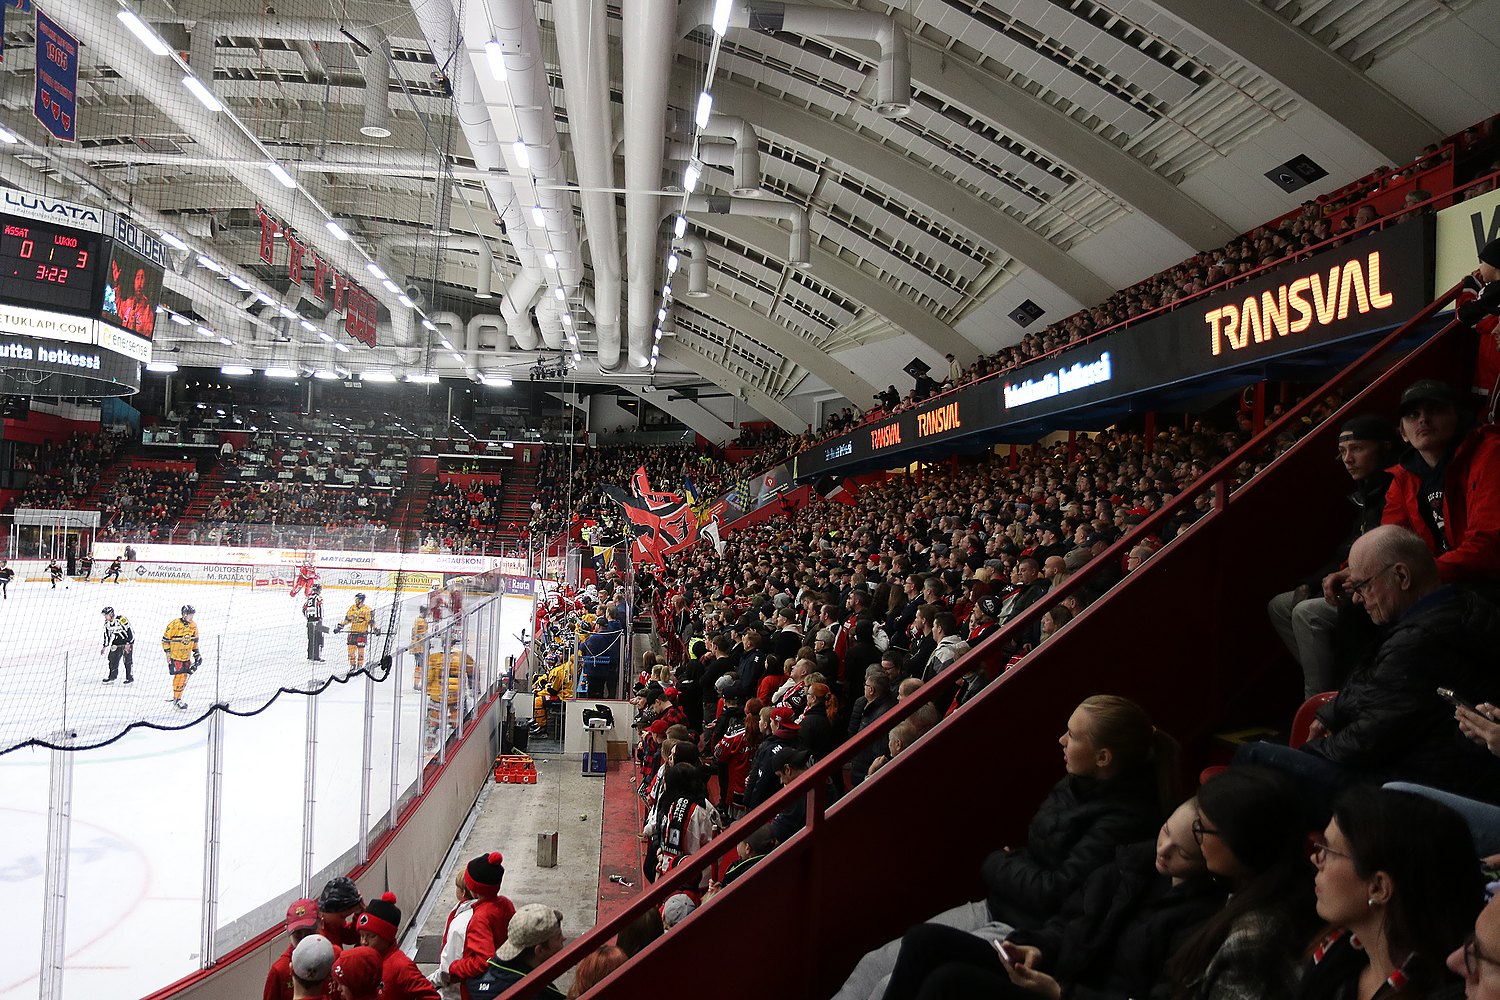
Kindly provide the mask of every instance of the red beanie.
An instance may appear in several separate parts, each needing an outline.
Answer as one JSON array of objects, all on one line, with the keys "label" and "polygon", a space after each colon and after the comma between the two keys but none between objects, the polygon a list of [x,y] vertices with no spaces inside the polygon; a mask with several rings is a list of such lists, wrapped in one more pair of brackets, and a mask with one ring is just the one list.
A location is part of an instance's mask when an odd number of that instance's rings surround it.
[{"label": "red beanie", "polygon": [[332,979],[350,990],[356,1000],[365,1000],[376,997],[382,981],[382,960],[378,952],[371,947],[361,946],[343,950],[333,964]]},{"label": "red beanie", "polygon": [[397,898],[394,893],[384,892],[380,898],[369,903],[364,912],[359,915],[355,925],[357,930],[370,932],[391,941],[398,939],[398,930],[402,913],[396,905]]},{"label": "red beanie", "polygon": [[464,875],[464,882],[471,893],[482,899],[491,899],[497,896],[504,875],[503,858],[500,852],[492,852],[474,859],[467,865]]}]

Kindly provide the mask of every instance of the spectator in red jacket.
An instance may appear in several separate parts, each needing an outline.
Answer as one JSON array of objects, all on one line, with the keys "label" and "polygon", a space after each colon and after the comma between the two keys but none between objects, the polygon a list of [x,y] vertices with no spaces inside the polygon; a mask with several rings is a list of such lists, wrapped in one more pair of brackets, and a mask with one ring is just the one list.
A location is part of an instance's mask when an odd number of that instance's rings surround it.
[{"label": "spectator in red jacket", "polygon": [[[311,899],[298,899],[290,905],[287,912],[287,930],[291,940],[283,953],[273,964],[268,973],[263,992],[263,1000],[292,1000],[296,992],[294,978],[297,968],[294,958],[295,949],[304,940],[315,934],[319,928],[320,917],[317,902]],[[309,980],[327,981],[327,996],[337,997],[336,989],[324,970],[324,975],[317,977],[305,976],[300,978]],[[339,948],[335,946],[329,959],[329,966],[339,953]]]},{"label": "spectator in red jacket", "polygon": [[441,1000],[439,992],[420,971],[410,957],[396,946],[401,918],[401,913],[394,893],[386,892],[379,899],[371,901],[357,919],[356,925],[361,945],[373,948],[381,957],[381,983],[378,1000]]},{"label": "spectator in red jacket", "polygon": [[1442,583],[1500,585],[1500,431],[1490,424],[1466,428],[1460,409],[1465,397],[1448,383],[1422,379],[1407,388],[1400,399],[1401,433],[1409,447],[1392,470],[1394,478],[1388,491],[1383,523],[1400,525],[1417,533],[1435,555]]},{"label": "spectator in red jacket", "polygon": [[334,963],[330,982],[336,984],[338,991],[336,995],[345,1000],[375,1000],[379,997],[382,978],[382,962],[379,953],[373,948],[361,946],[345,950]]},{"label": "spectator in red jacket", "polygon": [[502,855],[497,851],[472,859],[465,869],[464,884],[476,900],[465,937],[463,955],[450,966],[447,981],[460,980],[462,1000],[469,1000],[470,995],[466,981],[482,974],[488,962],[506,940],[508,924],[516,909],[513,902],[498,893],[505,874]]}]

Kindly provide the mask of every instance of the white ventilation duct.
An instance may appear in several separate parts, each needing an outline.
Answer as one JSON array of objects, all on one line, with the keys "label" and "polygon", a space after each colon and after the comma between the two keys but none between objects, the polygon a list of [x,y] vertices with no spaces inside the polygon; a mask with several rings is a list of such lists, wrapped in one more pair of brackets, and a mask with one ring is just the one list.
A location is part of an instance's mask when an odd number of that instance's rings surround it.
[{"label": "white ventilation duct", "polygon": [[[196,35],[206,28],[211,34],[241,37],[351,44],[365,81],[366,97],[361,134],[374,138],[385,138],[391,135],[389,124],[390,66],[389,41],[384,31],[373,24],[314,18],[298,18],[269,15],[199,22],[194,29],[194,56],[199,52]],[[195,64],[194,71],[212,86],[212,70],[205,76]]]},{"label": "white ventilation duct", "polygon": [[[732,191],[736,196],[753,197],[762,194],[758,135],[744,119],[730,116],[711,116],[707,127],[701,134],[697,149],[699,161],[709,165],[731,168],[733,174]],[[674,140],[667,144],[667,158],[685,162],[693,156],[692,143]],[[728,138],[732,142],[714,141]]]},{"label": "white ventilation duct", "polygon": [[470,318],[465,327],[464,349],[467,360],[466,371],[470,378],[479,379],[480,375],[477,365],[485,350],[482,338],[486,332],[491,333],[497,347],[503,346],[508,332],[506,324],[502,317],[492,314],[481,314]]},{"label": "white ventilation duct", "polygon": [[704,298],[709,296],[707,285],[707,271],[708,261],[704,242],[699,236],[689,233],[677,241],[679,247],[678,252],[679,256],[685,253],[689,255],[687,270],[687,283],[686,296],[692,298]]},{"label": "white ventilation duct", "polygon": [[788,256],[788,263],[800,268],[810,268],[810,236],[806,210],[787,202],[708,195],[690,195],[687,200],[687,212],[697,214],[732,215],[763,218],[790,222],[792,227]]},{"label": "white ventilation duct", "polygon": [[545,293],[535,309],[535,313],[542,338],[547,347],[553,350],[564,350],[564,332],[561,320],[562,302],[553,295]]},{"label": "white ventilation duct", "polygon": [[477,167],[487,173],[484,183],[522,267],[504,293],[500,311],[511,339],[520,350],[534,350],[539,343],[527,312],[543,284],[538,255],[532,245],[526,216],[506,175],[492,123],[481,93],[473,64],[467,53],[456,48],[457,28],[452,9],[445,0],[431,0],[414,6],[417,21],[439,66],[447,66],[455,112]]},{"label": "white ventilation duct", "polygon": [[598,361],[601,369],[610,370],[620,365],[620,327],[621,293],[619,224],[613,190],[616,186],[609,92],[609,40],[605,3],[565,0],[551,5],[557,28],[558,54],[566,96],[572,149],[582,195],[582,206],[591,254],[595,292],[591,309],[596,324]]},{"label": "white ventilation duct", "polygon": [[[181,130],[226,162],[225,170],[260,200],[265,207],[298,233],[324,259],[346,274],[364,276],[364,258],[352,245],[337,241],[325,228],[326,220],[304,196],[279,184],[265,168],[244,165],[264,158],[253,142],[228,120],[208,110],[184,87],[175,61],[148,57],[139,42],[114,16],[121,8],[107,0],[70,0],[67,4],[55,5],[49,12],[69,34],[89,40],[97,56],[109,64],[131,90],[146,97]],[[363,286],[392,313],[392,322],[400,347],[410,347],[410,311],[401,305],[396,295],[378,285]]]},{"label": "white ventilation duct", "polygon": [[629,288],[628,309],[629,364],[640,369],[649,366],[654,314],[653,306],[659,262],[657,237],[662,208],[661,196],[663,153],[669,78],[674,48],[675,0],[624,0],[622,47],[626,54],[624,77],[624,140],[627,225],[626,262]]},{"label": "white ventilation duct", "polygon": [[[478,254],[476,286],[476,298],[489,299],[493,297],[492,282],[497,263],[490,243],[481,237],[458,234],[440,236],[429,233],[390,236],[380,239],[376,248],[377,258],[385,270],[393,275],[399,272],[406,273],[404,268],[394,267],[395,254],[401,250],[413,250],[420,254],[424,252],[435,255],[444,250],[468,251]],[[398,284],[403,283],[404,278],[395,278]]]},{"label": "white ventilation duct", "polygon": [[[582,278],[581,247],[558,136],[534,0],[454,0],[462,16],[468,59],[471,65],[487,41],[497,41],[503,54],[505,80],[497,80],[487,67],[473,71],[503,157],[511,177],[536,179],[534,185],[519,184],[517,192],[533,202],[522,206],[534,249],[555,254],[556,274],[547,274],[546,281],[560,280],[569,291],[577,288]],[[542,210],[540,223],[532,217],[534,207]]]},{"label": "white ventilation duct", "polygon": [[[879,45],[880,53],[874,111],[884,118],[899,118],[909,114],[911,101],[910,64],[907,36],[894,17],[870,12],[794,5],[766,0],[733,0],[728,27],[748,29],[765,35],[783,31],[806,36],[874,41]],[[678,38],[712,22],[714,0],[698,0],[685,5],[677,21]]]}]

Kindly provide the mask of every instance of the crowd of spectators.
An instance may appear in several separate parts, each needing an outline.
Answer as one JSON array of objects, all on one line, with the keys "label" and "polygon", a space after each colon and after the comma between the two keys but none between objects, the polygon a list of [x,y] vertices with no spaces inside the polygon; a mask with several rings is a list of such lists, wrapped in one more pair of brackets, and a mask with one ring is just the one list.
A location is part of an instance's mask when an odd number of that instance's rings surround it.
[{"label": "crowd of spectators", "polygon": [[473,481],[465,485],[451,479],[435,487],[423,512],[420,533],[422,538],[421,549],[425,552],[449,551],[460,552],[474,551],[495,535],[498,529],[507,528],[510,534],[518,533],[519,525],[502,525],[498,523],[505,489],[502,483]]},{"label": "crowd of spectators", "polygon": [[653,490],[680,494],[689,480],[700,497],[716,498],[725,487],[730,466],[722,458],[689,444],[649,448],[625,445],[588,448],[549,445],[542,450],[538,468],[538,483],[528,530],[532,538],[551,538],[568,527],[570,520],[569,505],[579,516],[609,524],[616,522],[614,505],[605,501],[599,489],[607,484],[629,489],[636,470],[644,467]]},{"label": "crowd of spectators", "polygon": [[1402,205],[1382,217],[1369,199],[1456,158],[1462,166],[1455,178],[1457,200],[1478,197],[1495,189],[1495,173],[1500,170],[1500,115],[1468,129],[1441,145],[1431,145],[1410,163],[1398,168],[1382,167],[1333,194],[1304,203],[1298,211],[1242,234],[1216,250],[1201,252],[1175,266],[1118,291],[1103,302],[1024,335],[1020,342],[983,356],[966,367],[952,366],[949,370],[921,380],[904,394],[891,384],[860,414],[846,409],[828,415],[823,424],[770,447],[761,461],[772,466],[830,437],[921,404],[938,390],[957,388],[1058,351],[1102,331],[1126,328],[1133,321],[1173,306],[1199,294],[1385,218],[1397,222],[1433,212],[1431,191],[1409,190]]},{"label": "crowd of spectators", "polygon": [[[1485,875],[1500,863],[1500,688],[1492,669],[1500,612],[1490,601],[1500,589],[1500,438],[1466,392],[1426,379],[1407,386],[1395,412],[1362,414],[1341,424],[1339,458],[1355,482],[1352,535],[1302,600],[1323,601],[1362,642],[1333,644],[1332,690],[1300,747],[1253,742],[1190,799],[1169,780],[1181,773],[1173,742],[1126,700],[1099,695],[1079,704],[1061,736],[1067,773],[1039,809],[1024,847],[994,853],[979,872],[980,900],[931,917],[859,962],[838,1000],[953,996],[1171,996],[1210,1000],[1398,995],[1448,996],[1488,975],[1472,933],[1500,948],[1500,907],[1483,908]],[[1243,434],[1198,424],[1164,431],[1152,441],[1122,431],[1030,450],[1014,462],[995,456],[864,487],[853,506],[820,501],[735,532],[719,552],[706,545],[670,558],[655,585],[666,667],[645,664],[635,694],[641,723],[647,878],[659,877],[694,852],[721,854],[687,904],[705,906],[742,857],[758,858],[805,824],[805,798],[787,804],[752,845],[715,843],[718,831],[848,739],[859,745],[847,766],[830,777],[833,798],[902,753],[942,718],[1201,516],[1208,499],[1138,539],[1121,566],[1103,565],[1040,626],[1009,637],[938,698],[931,679],[1087,563],[1238,445]],[[926,703],[894,727],[879,720],[908,697]],[[1331,397],[1316,405],[1304,427],[1327,418],[1340,403]],[[1294,442],[1300,427],[1279,437],[1267,460]],[[606,587],[599,612],[613,615]]]},{"label": "crowd of spectators", "polygon": [[98,434],[75,433],[59,446],[49,440],[44,442],[35,459],[36,469],[17,506],[44,509],[72,509],[84,504],[103,471],[116,457],[129,441],[123,433],[105,431]]},{"label": "crowd of spectators", "polygon": [[190,502],[197,487],[198,475],[174,470],[143,468],[128,468],[121,472],[101,500],[101,523],[100,538],[108,539],[140,532],[150,533],[154,529],[159,537],[164,526],[169,530],[182,515]]}]

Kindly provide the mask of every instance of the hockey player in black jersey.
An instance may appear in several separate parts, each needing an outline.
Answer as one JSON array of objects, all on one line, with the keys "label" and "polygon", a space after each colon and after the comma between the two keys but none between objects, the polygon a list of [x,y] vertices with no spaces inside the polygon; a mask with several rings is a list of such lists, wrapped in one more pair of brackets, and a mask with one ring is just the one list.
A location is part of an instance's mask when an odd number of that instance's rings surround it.
[{"label": "hockey player in black jersey", "polygon": [[134,637],[132,628],[125,616],[117,615],[113,607],[107,606],[101,611],[105,619],[101,655],[108,655],[108,676],[101,682],[107,684],[115,682],[122,662],[124,667],[124,684],[128,685],[133,683],[133,647]]}]

